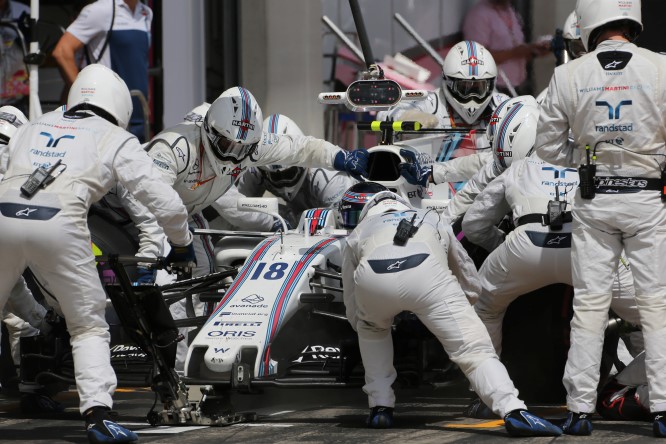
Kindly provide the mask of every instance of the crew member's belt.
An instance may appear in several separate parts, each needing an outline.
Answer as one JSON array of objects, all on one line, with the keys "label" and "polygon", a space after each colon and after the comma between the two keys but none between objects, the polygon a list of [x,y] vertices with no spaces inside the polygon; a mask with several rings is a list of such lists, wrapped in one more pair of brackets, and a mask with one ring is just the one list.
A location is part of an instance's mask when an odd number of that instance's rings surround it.
[{"label": "crew member's belt", "polygon": [[655,178],[627,177],[617,176],[596,176],[594,179],[596,193],[607,194],[617,194],[634,193],[647,190],[658,191],[662,189],[661,179]]},{"label": "crew member's belt", "polygon": [[[531,223],[539,223],[547,227],[550,223],[549,218],[547,214],[532,213],[519,217],[517,221],[517,226],[519,226]],[[572,216],[570,211],[566,211],[562,213],[563,223],[572,222]]]}]

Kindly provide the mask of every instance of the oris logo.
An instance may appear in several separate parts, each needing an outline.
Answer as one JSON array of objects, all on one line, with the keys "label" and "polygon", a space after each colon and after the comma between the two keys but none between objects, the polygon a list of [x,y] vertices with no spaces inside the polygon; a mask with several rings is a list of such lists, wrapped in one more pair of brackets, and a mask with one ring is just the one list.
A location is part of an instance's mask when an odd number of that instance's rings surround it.
[{"label": "oris logo", "polygon": [[242,303],[243,302],[254,305],[258,304],[264,301],[264,298],[256,294],[254,294],[246,297],[242,299]]},{"label": "oris logo", "polygon": [[241,128],[253,130],[255,129],[255,126],[247,121],[245,121],[233,120],[232,123],[233,126],[241,127]]}]

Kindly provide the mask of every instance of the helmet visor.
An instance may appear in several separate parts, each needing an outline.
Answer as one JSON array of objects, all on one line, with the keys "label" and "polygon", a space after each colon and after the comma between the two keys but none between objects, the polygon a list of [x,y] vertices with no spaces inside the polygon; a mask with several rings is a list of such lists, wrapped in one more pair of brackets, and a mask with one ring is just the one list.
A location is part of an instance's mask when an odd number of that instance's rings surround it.
[{"label": "helmet visor", "polygon": [[253,153],[259,143],[246,144],[229,139],[209,125],[207,119],[204,119],[204,127],[214,155],[221,161],[229,161],[234,163],[238,163]]},{"label": "helmet visor", "polygon": [[446,83],[453,96],[462,102],[467,102],[471,100],[482,101],[491,93],[494,87],[494,79],[465,79],[447,78]]},{"label": "helmet visor", "polygon": [[582,40],[578,39],[574,40],[565,39],[565,46],[567,51],[572,59],[579,58],[587,52],[583,44]]},{"label": "helmet visor", "polygon": [[344,207],[340,209],[340,214],[341,222],[343,227],[349,229],[354,229],[358,225],[361,212],[362,212],[363,206],[353,205],[348,205],[346,208]]},{"label": "helmet visor", "polygon": [[264,172],[265,176],[270,183],[277,187],[293,187],[298,183],[305,170],[303,167],[293,166],[285,169],[277,170],[261,170]]}]

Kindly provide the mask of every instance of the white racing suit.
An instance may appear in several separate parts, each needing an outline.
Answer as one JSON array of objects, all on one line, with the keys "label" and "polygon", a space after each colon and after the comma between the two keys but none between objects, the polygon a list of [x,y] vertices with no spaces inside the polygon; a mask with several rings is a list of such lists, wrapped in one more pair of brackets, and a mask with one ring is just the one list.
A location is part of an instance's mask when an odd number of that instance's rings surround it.
[{"label": "white racing suit", "polygon": [[305,171],[305,176],[301,185],[296,192],[288,192],[275,186],[268,181],[260,169],[252,167],[242,174],[238,183],[238,188],[241,193],[249,197],[260,197],[267,191],[274,195],[283,199],[286,204],[286,211],[282,215],[294,228],[298,224],[301,214],[308,209],[319,208],[329,208],[336,205],[346,190],[358,181],[345,172],[333,171],[321,168],[310,168]]},{"label": "white racing suit", "polygon": [[[96,269],[87,222],[87,214],[92,203],[99,200],[118,180],[154,214],[174,245],[188,245],[193,238],[187,227],[187,214],[176,192],[166,184],[134,136],[109,122],[88,112],[70,114],[54,111],[22,126],[10,142],[10,164],[0,186],[0,308],[4,306],[10,291],[28,265],[44,289],[48,300],[64,316],[70,335],[81,413],[94,406],[112,406],[112,398],[116,385],[116,377],[110,363],[109,332],[105,317],[106,297]],[[54,174],[61,172],[46,189],[41,189],[29,200],[18,191],[37,166],[50,168],[58,160],[63,161]]]},{"label": "white racing suit", "polygon": [[25,279],[21,275],[12,288],[1,317],[8,330],[12,357],[15,365],[19,365],[20,361],[20,337],[27,337],[36,336],[42,328],[47,309],[36,301],[27,285]]},{"label": "white racing suit", "polygon": [[139,247],[136,256],[156,258],[165,255],[165,234],[155,218],[146,207],[136,200],[121,184],[117,182],[101,200],[93,204],[93,210],[107,219],[120,225],[138,240]]},{"label": "white racing suit", "polygon": [[476,149],[481,151],[462,156],[451,158],[455,149],[451,149],[451,144],[456,145],[456,140],[445,141],[439,153],[434,153],[433,158],[438,162],[433,165],[433,180],[435,184],[464,181],[472,177],[493,155],[486,134],[486,129],[493,111],[504,101],[510,99],[507,95],[495,92],[484,113],[480,116],[478,121],[471,124],[466,123],[447,102],[440,88],[430,92],[425,100],[410,102],[402,102],[392,110],[378,113],[377,120],[384,120],[388,118],[395,120],[405,120],[404,116],[418,116],[420,112],[425,116],[433,116],[437,124],[430,126],[435,128],[458,129],[466,132],[470,132]]},{"label": "white racing suit", "polygon": [[219,217],[212,219],[208,219],[211,228],[217,229],[232,230],[267,231],[271,231],[274,227],[275,221],[274,217],[264,213],[243,211],[238,210],[237,205],[238,199],[246,197],[252,197],[240,193],[235,185],[232,185],[227,192],[210,205],[217,213]]},{"label": "white racing suit", "polygon": [[[462,225],[466,237],[472,242],[491,252],[479,270],[483,290],[474,308],[488,330],[496,351],[501,355],[503,318],[510,303],[522,295],[557,282],[572,285],[571,249],[571,208],[572,194],[579,184],[578,172],[572,168],[559,168],[533,156],[515,162],[502,174],[494,180],[482,191],[466,213]],[[635,325],[641,325],[634,299],[633,282],[630,271],[622,265],[617,273],[613,274],[613,298],[611,306],[620,317]],[[557,185],[560,200],[568,203],[562,218],[566,221],[560,230],[553,230],[547,223],[548,202],[556,198],[555,185]],[[511,210],[515,229],[504,238],[504,232],[495,226]]]},{"label": "white racing suit", "polygon": [[502,173],[499,169],[494,161],[492,154],[490,154],[489,159],[469,180],[453,197],[447,205],[446,212],[449,218],[453,221],[464,215],[475,200],[477,195],[493,180]]},{"label": "white racing suit", "polygon": [[368,394],[370,407],[379,406],[394,407],[395,396],[391,385],[397,377],[393,364],[393,352],[391,328],[394,317],[404,310],[412,311],[442,344],[450,359],[460,367],[481,399],[497,414],[502,416],[515,409],[525,408],[525,404],[517,397],[517,391],[495,352],[487,332],[465,296],[464,287],[472,300],[479,289],[475,266],[455,237],[447,219],[440,220],[438,213],[417,209],[416,225],[422,224],[414,236],[403,246],[394,245],[393,240],[399,220],[413,217],[414,211],[386,213],[365,218],[348,237],[344,252],[342,276],[347,317],[358,334],[366,381],[363,391]]},{"label": "white racing suit", "polygon": [[[168,183],[172,185],[183,201],[188,211],[190,228],[199,229],[209,229],[209,224],[200,211],[216,201],[227,192],[239,175],[249,167],[274,164],[287,165],[295,165],[333,169],[334,157],[341,149],[325,141],[305,136],[277,135],[264,132],[262,140],[252,154],[238,164],[219,162],[209,148],[205,133],[200,122],[186,121],[168,129],[155,136],[146,146],[149,155]],[[197,265],[193,272],[194,277],[215,272],[214,248],[210,236],[196,236],[194,243]],[[180,301],[181,309],[172,304],[172,313],[176,317],[181,316],[177,311],[189,311],[188,316],[203,316],[204,304],[200,302],[198,296],[194,294],[192,307],[188,310],[186,301]],[[178,370],[182,369],[187,351],[185,341],[180,342],[175,366]]]},{"label": "white racing suit", "polygon": [[[595,408],[600,359],[607,311],[611,301],[613,274],[623,247],[631,267],[646,350],[646,364],[650,396],[650,411],[655,412],[666,410],[666,275],[666,207],[660,198],[660,171],[663,167],[666,150],[666,57],[638,47],[631,43],[607,40],[601,43],[595,51],[556,68],[541,109],[536,146],[537,153],[542,159],[557,165],[574,168],[585,163],[585,145],[596,151],[596,198],[582,199],[579,188],[574,199],[572,256],[573,282],[575,288],[574,317],[571,323],[571,345],[563,383],[568,391],[567,406],[573,412],[592,412]],[[570,126],[581,158],[576,158],[566,142]]]}]

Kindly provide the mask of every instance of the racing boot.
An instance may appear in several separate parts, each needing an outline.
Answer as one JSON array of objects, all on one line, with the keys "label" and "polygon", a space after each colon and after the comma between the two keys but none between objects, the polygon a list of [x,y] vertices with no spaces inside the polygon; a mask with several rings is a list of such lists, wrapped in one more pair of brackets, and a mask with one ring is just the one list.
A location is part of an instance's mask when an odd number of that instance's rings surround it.
[{"label": "racing boot", "polygon": [[96,406],[87,410],[84,415],[86,424],[87,435],[89,442],[94,444],[101,443],[123,443],[134,442],[138,440],[138,436],[133,432],[118,424],[111,419],[109,415],[110,409],[105,407]]},{"label": "racing boot", "polygon": [[20,409],[23,414],[56,414],[64,412],[64,406],[47,395],[36,393],[25,393],[21,395],[20,404]]},{"label": "racing boot", "polygon": [[590,418],[592,414],[583,412],[579,413],[568,411],[567,416],[561,426],[562,430],[565,434],[571,435],[586,436],[591,434],[593,429]]},{"label": "racing boot", "polygon": [[371,411],[366,421],[367,427],[372,428],[378,429],[393,428],[393,408],[389,407],[380,406],[376,406],[371,409]]},{"label": "racing boot", "polygon": [[653,433],[655,437],[666,438],[666,411],[664,411],[655,413],[653,423]]},{"label": "racing boot", "polygon": [[479,398],[475,398],[472,402],[463,412],[464,417],[482,419],[494,419],[499,417]]},{"label": "racing boot", "polygon": [[505,427],[509,435],[518,437],[533,436],[558,436],[562,435],[562,430],[548,421],[524,409],[517,409],[510,412],[504,417]]}]

